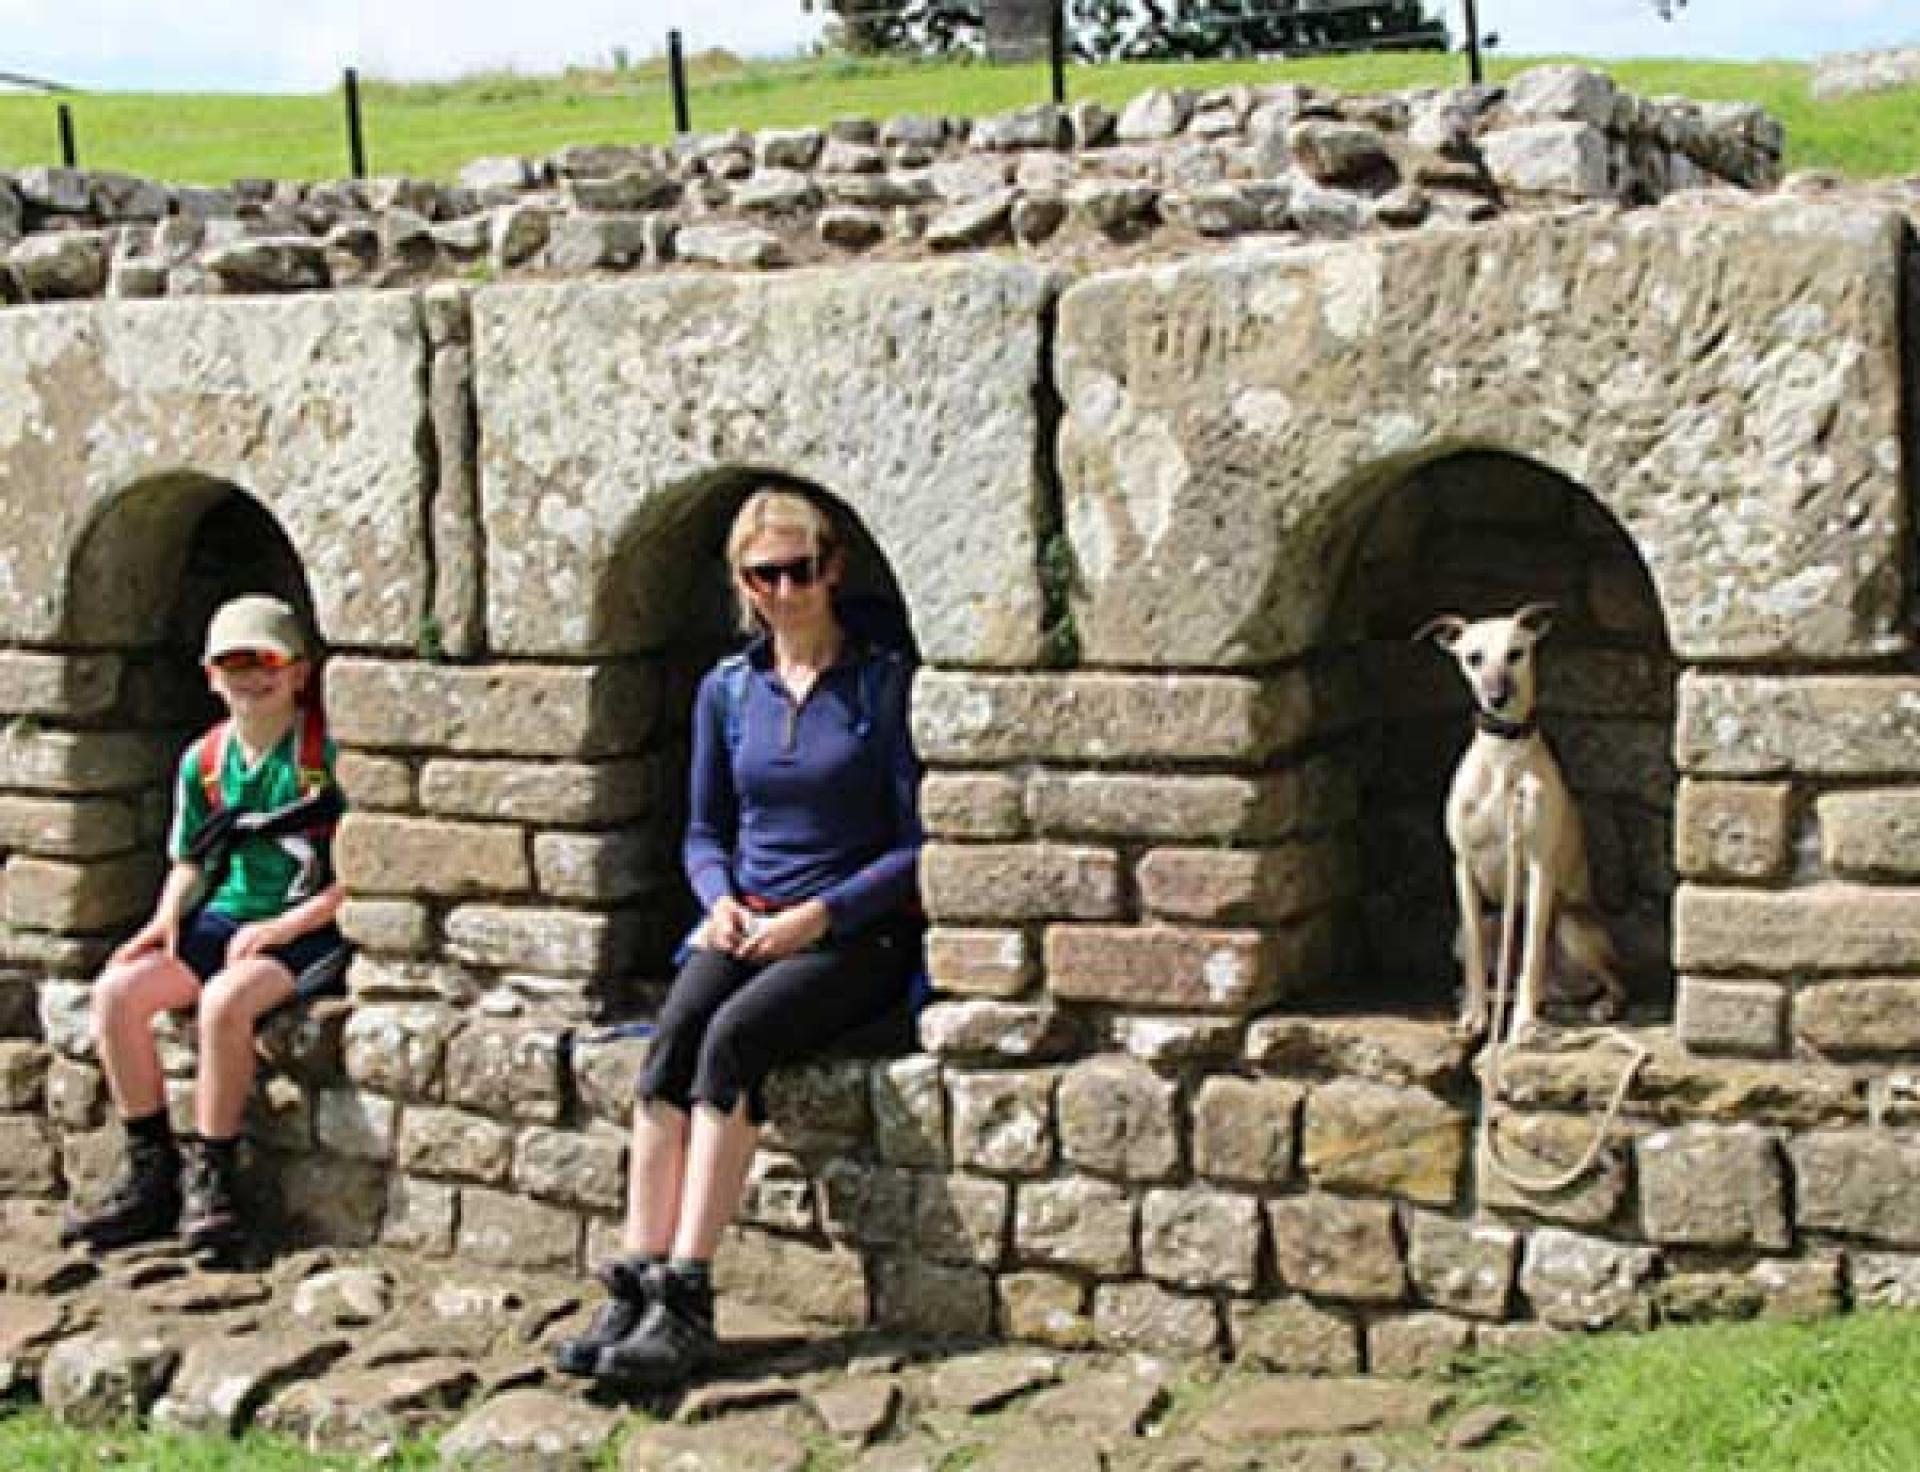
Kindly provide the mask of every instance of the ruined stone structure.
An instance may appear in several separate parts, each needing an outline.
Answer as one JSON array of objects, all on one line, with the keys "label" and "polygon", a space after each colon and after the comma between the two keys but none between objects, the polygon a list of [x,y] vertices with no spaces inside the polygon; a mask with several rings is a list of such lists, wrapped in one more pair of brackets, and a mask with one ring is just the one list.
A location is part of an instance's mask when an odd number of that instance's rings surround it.
[{"label": "ruined stone structure", "polygon": [[[235,300],[69,303],[0,312],[0,940],[0,1192],[23,1199],[86,1192],[118,1149],[85,1033],[88,976],[151,898],[169,767],[206,712],[191,655],[207,607],[262,582],[307,605],[333,651],[326,687],[354,811],[340,839],[357,959],[351,1000],[277,1034],[252,1133],[268,1195],[303,1233],[531,1267],[581,1268],[611,1244],[632,1075],[646,1044],[599,1028],[647,1013],[688,905],[674,869],[690,681],[724,639],[721,531],[750,486],[778,476],[831,495],[860,527],[859,579],[904,604],[925,663],[916,684],[936,1000],[910,1057],[835,1061],[782,1079],[727,1278],[809,1314],[1050,1341],[1211,1351],[1298,1370],[1404,1366],[1546,1330],[1920,1297],[1920,1150],[1910,1069],[1920,1047],[1920,681],[1914,673],[1915,248],[1904,216],[1874,203],[1786,198],[1532,219],[1323,245],[1269,244],[1075,276],[1018,258]],[[1472,1149],[1484,1091],[1445,1019],[1451,981],[1438,795],[1467,727],[1451,671],[1405,636],[1436,609],[1480,612],[1545,595],[1563,607],[1547,656],[1546,720],[1589,818],[1599,896],[1631,965],[1637,1034],[1653,1051],[1591,1175],[1545,1198],[1503,1184]],[[1508,1061],[1509,1138],[1551,1164],[1579,1150],[1614,1084],[1616,1056],[1577,1033]]]}]

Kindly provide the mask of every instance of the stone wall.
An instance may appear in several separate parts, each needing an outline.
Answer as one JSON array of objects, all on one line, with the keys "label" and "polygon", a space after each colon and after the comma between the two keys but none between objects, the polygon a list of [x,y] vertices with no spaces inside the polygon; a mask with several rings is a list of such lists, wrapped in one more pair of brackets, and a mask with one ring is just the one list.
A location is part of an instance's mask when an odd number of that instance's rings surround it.
[{"label": "stone wall", "polygon": [[[1,1195],[85,1194],[115,1147],[84,1024],[90,972],[149,900],[167,768],[200,715],[190,654],[204,606],[249,581],[303,600],[333,648],[328,695],[355,810],[340,838],[358,958],[350,999],[276,1035],[252,1130],[270,1197],[296,1231],[513,1264],[584,1267],[614,1240],[631,1081],[646,1046],[600,1025],[645,1010],[687,906],[673,870],[689,682],[723,635],[717,542],[739,496],[768,474],[830,492],[861,526],[863,581],[903,599],[927,662],[916,683],[936,998],[911,1057],[831,1061],[782,1078],[726,1278],[813,1315],[1071,1342],[1214,1350],[1285,1368],[1401,1367],[1559,1329],[1912,1300],[1920,1290],[1912,1003],[1920,988],[1911,504],[1916,341],[1900,316],[1915,257],[1903,217],[1871,203],[1791,199],[1554,218],[1309,247],[1266,247],[1078,276],[995,258],[831,272],[451,288],[267,302],[80,303],[0,312],[0,703]],[[1411,837],[1464,733],[1438,656],[1401,643],[1436,602],[1480,613],[1531,595],[1561,600],[1547,707],[1647,974],[1631,1028],[1652,1052],[1588,1177],[1556,1193],[1517,1190],[1474,1147],[1486,1088],[1445,1019],[1432,834]],[[1603,1041],[1573,1033],[1507,1060],[1501,1133],[1509,1154],[1564,1164],[1597,1126],[1620,1063]],[[180,1100],[191,1038],[168,1045]]]}]

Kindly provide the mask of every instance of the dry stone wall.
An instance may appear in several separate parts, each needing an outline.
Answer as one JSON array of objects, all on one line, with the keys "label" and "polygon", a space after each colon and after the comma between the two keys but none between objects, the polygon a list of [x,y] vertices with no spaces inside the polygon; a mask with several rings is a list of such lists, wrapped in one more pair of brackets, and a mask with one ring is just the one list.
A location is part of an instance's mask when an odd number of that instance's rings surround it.
[{"label": "dry stone wall", "polygon": [[[935,999],[908,1056],[834,1059],[781,1077],[725,1280],[817,1318],[1203,1353],[1299,1371],[1405,1368],[1566,1329],[1913,1301],[1920,1292],[1913,1000],[1920,992],[1911,520],[1916,344],[1900,313],[1915,256],[1903,216],[1876,203],[1800,195],[1230,253],[1072,277],[1014,259],[609,282],[455,286],[277,302],[68,303],[2,312],[0,694],[0,1195],[86,1195],[118,1149],[85,1025],[90,974],[150,898],[168,767],[197,720],[190,652],[207,602],[262,575],[308,605],[334,649],[328,695],[354,811],[340,838],[357,958],[350,999],[276,1029],[251,1125],[254,1154],[292,1231],[527,1267],[583,1268],[615,1243],[631,1085],[647,1043],[602,1025],[645,1013],[687,906],[674,870],[689,685],[725,625],[714,551],[733,504],[761,476],[815,485],[858,521],[863,575],[903,599],[927,659],[916,683]],[[1419,802],[1380,778],[1413,746],[1443,765],[1464,734],[1430,667],[1381,653],[1429,599],[1484,612],[1539,583],[1568,604],[1565,675],[1548,708],[1611,831],[1625,914],[1652,915],[1657,980],[1629,1025],[1651,1054],[1617,1118],[1602,1120],[1620,1063],[1602,1039],[1566,1033],[1504,1061],[1504,1154],[1563,1165],[1604,1125],[1597,1166],[1563,1191],[1520,1190],[1478,1148],[1487,1085],[1468,1048],[1368,931],[1404,924],[1375,833],[1417,821]],[[184,1107],[192,1037],[166,1041],[175,1107]]]}]

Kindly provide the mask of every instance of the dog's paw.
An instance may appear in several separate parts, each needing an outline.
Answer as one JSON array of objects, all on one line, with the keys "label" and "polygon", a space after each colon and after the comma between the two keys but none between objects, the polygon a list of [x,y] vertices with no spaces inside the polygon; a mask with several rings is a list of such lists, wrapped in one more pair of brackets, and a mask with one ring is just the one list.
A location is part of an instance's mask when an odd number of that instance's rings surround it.
[{"label": "dog's paw", "polygon": [[1476,1041],[1485,1037],[1490,1029],[1490,1020],[1489,1004],[1485,998],[1464,1002],[1453,1026],[1453,1031],[1458,1037],[1471,1041]]}]

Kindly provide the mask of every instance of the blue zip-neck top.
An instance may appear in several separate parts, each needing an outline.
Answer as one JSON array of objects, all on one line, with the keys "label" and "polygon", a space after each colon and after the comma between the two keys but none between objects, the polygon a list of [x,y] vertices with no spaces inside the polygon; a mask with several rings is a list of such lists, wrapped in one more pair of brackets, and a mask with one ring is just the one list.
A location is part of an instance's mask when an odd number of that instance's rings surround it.
[{"label": "blue zip-neck top", "polygon": [[695,700],[689,825],[682,855],[687,876],[705,910],[726,894],[792,903],[817,898],[827,906],[832,934],[844,936],[915,905],[917,861],[924,837],[918,811],[919,765],[906,719],[909,672],[904,666],[866,684],[883,708],[864,712],[863,661],[900,659],[849,638],[835,663],[821,672],[804,702],[796,704],[773,670],[770,642],[762,639],[749,648],[736,751],[729,751],[724,675],[718,668],[705,675]]}]

